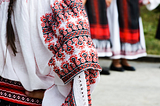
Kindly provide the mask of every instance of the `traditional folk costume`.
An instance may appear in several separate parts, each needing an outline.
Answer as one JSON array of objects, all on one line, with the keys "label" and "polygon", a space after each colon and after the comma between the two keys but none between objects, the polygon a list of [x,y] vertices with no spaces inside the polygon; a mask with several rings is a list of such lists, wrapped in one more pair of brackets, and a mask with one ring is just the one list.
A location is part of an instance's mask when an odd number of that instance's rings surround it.
[{"label": "traditional folk costume", "polygon": [[90,24],[90,27],[91,37],[96,48],[98,52],[98,55],[99,57],[110,56],[112,55],[111,46],[110,37],[110,33],[108,23],[107,17],[106,4],[105,0],[87,0],[86,4],[86,8]]},{"label": "traditional folk costume", "polygon": [[[7,16],[8,6],[11,0],[0,0],[0,67],[0,103],[6,101],[22,105],[35,106],[40,106],[42,101],[42,106],[91,106],[91,93],[93,90],[99,79],[99,72],[101,68],[98,62],[98,56],[96,50],[90,37],[89,26],[88,19],[81,0],[16,0],[13,6],[13,10],[11,18],[13,28],[15,33],[16,39],[15,43],[17,48],[18,52],[15,57],[10,47],[11,46],[6,47],[6,30]],[[27,97],[24,93],[25,90],[31,91],[39,89],[47,89],[44,95],[43,101]]]},{"label": "traditional folk costume", "polygon": [[146,52],[144,36],[142,22],[140,17],[139,16],[139,4],[138,0],[113,0],[110,6],[107,10],[107,13],[109,25],[111,36],[112,48],[112,52],[113,54],[111,58],[114,59],[118,59],[122,58],[129,59],[134,59],[139,57],[146,56]]}]

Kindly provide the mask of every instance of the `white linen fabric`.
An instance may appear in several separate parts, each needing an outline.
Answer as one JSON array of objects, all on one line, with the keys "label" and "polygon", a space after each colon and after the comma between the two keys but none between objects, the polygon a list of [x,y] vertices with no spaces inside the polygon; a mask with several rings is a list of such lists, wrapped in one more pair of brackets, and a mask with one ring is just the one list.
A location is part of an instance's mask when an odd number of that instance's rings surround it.
[{"label": "white linen fabric", "polygon": [[[65,98],[66,98],[71,88],[70,83],[64,86],[63,85],[59,86],[58,87],[54,86],[50,88],[45,92],[45,96],[42,103],[44,103],[41,105],[46,106],[52,106],[53,103],[56,106],[60,106],[61,104],[61,102],[63,102]],[[75,101],[77,101],[77,102],[76,106],[89,106],[87,101],[88,101],[87,92],[87,88],[86,84],[87,86],[84,73],[83,71],[81,74],[77,75],[74,79],[74,94],[76,95],[75,97]],[[96,84],[92,84],[91,87],[91,93],[92,93],[97,83]],[[100,78],[99,76],[96,80],[96,82],[99,82]],[[56,101],[61,101],[59,102],[54,102]],[[57,90],[59,91],[61,92],[57,92]],[[49,99],[52,98],[52,100]],[[67,90],[68,92],[66,92]]]},{"label": "white linen fabric", "polygon": [[[40,17],[54,13],[55,12],[52,7],[53,3],[56,9],[56,3],[61,3],[65,0],[16,0],[13,9],[13,13],[11,19],[16,38],[16,42],[15,42],[18,52],[15,57],[12,52],[11,48],[6,46],[6,27],[8,11],[9,0],[0,0],[0,59],[0,76],[12,80],[16,81],[20,81],[25,89],[29,91],[40,89],[48,89],[45,93],[44,99],[42,105],[43,106],[59,106],[63,104],[71,89],[73,87],[73,92],[77,106],[88,106],[89,102],[88,103],[89,98],[88,97],[86,79],[85,80],[86,73],[84,72],[91,68],[85,68],[74,76],[71,76],[73,80],[73,85],[71,80],[66,80],[69,82],[64,82],[57,74],[57,73],[53,71],[54,66],[49,66],[49,60],[55,56],[51,50],[50,50],[44,34],[45,26],[43,30],[42,27],[43,25],[42,20],[44,20]],[[83,24],[86,29],[88,28],[87,23],[88,23],[87,18],[83,16],[79,16],[77,20],[82,20],[86,21],[86,24]],[[83,51],[86,52],[94,51],[96,53],[95,49],[91,46],[92,47],[85,47]],[[99,80],[99,76],[98,73],[96,78],[95,83],[91,84],[90,89],[94,89],[95,85]],[[77,54],[82,51],[80,50],[82,47],[78,47],[73,54]],[[62,61],[56,61],[56,66],[61,67]],[[84,37],[84,41],[89,42],[84,45],[91,44],[90,41],[91,40]],[[60,18],[60,21],[64,24],[60,27],[65,26],[68,20],[65,20],[66,22],[64,22]],[[77,2],[81,4],[82,0],[72,0],[73,2]],[[69,61],[69,53],[65,55],[68,56],[64,61]],[[76,22],[76,18],[72,18],[72,22],[74,23]],[[54,37],[51,41],[55,42],[58,40]],[[79,91],[83,86],[83,94]],[[98,59],[93,58],[95,62]],[[79,82],[79,78],[81,78],[81,83]],[[89,60],[91,58],[85,57]],[[94,70],[101,70],[99,66],[99,69]],[[71,3],[71,0],[67,1]],[[74,47],[78,45],[75,44]],[[59,31],[59,29],[56,30]]]},{"label": "white linen fabric", "polygon": [[113,55],[110,57],[113,59],[118,59],[122,58],[129,59],[134,59],[144,56],[146,56],[146,51],[144,35],[143,30],[142,21],[140,17],[139,20],[140,26],[139,24],[140,30],[140,42],[139,42],[136,44],[122,43],[121,45],[120,40],[119,26],[118,17],[117,0],[113,0],[109,8],[107,8],[107,12],[108,20],[110,31],[112,47],[112,51]]},{"label": "white linen fabric", "polygon": [[93,39],[93,44],[94,42],[95,48],[96,48],[98,53],[98,57],[108,57],[112,56],[111,42],[108,40],[103,40]]}]

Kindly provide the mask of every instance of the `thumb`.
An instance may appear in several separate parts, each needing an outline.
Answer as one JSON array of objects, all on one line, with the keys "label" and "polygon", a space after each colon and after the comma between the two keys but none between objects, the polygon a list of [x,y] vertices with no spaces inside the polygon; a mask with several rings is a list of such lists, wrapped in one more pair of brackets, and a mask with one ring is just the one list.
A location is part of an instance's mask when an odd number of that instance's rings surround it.
[{"label": "thumb", "polygon": [[43,99],[45,90],[36,90],[34,91],[25,91],[25,94],[29,97],[34,98]]}]

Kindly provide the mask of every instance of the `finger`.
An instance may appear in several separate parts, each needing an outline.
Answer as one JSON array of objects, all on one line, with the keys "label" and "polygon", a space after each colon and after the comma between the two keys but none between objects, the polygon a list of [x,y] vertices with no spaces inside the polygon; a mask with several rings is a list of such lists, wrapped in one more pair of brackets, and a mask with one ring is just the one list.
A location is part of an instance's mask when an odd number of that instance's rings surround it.
[{"label": "finger", "polygon": [[85,5],[87,0],[82,0],[83,5]]},{"label": "finger", "polygon": [[112,1],[113,0],[105,0],[106,2],[106,6],[109,7]]},{"label": "finger", "polygon": [[43,99],[44,95],[44,92],[46,91],[42,90],[36,90],[31,92],[29,91],[25,91],[25,94],[29,97],[34,98]]},{"label": "finger", "polygon": [[107,2],[107,7],[109,7],[111,3],[109,2]]}]

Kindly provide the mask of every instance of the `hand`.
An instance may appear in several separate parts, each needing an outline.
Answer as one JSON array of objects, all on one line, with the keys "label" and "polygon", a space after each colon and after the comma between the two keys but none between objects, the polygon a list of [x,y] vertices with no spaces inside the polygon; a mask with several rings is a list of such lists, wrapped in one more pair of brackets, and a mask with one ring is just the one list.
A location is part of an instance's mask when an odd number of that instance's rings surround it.
[{"label": "hand", "polygon": [[83,5],[85,5],[85,4],[87,0],[82,0]]},{"label": "hand", "polygon": [[113,0],[105,0],[107,7],[109,7],[112,1]]},{"label": "hand", "polygon": [[139,0],[139,2],[140,6],[150,4],[150,1],[148,0]]},{"label": "hand", "polygon": [[29,97],[34,98],[43,99],[45,90],[36,90],[34,91],[25,91],[25,94]]}]

